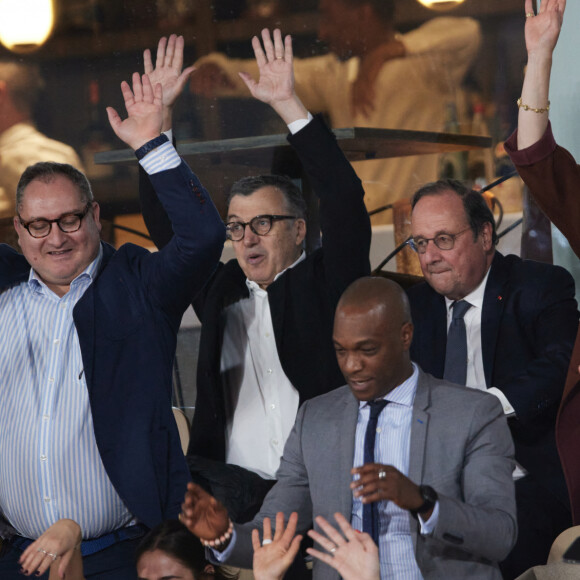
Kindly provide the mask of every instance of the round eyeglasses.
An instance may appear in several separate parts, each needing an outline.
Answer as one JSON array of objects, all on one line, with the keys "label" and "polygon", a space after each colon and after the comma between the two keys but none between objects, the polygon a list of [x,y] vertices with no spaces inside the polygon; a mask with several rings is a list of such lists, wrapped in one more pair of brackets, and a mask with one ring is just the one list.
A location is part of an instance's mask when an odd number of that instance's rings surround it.
[{"label": "round eyeglasses", "polygon": [[83,218],[87,215],[92,206],[92,202],[88,202],[81,212],[74,212],[63,214],[58,218],[51,220],[43,218],[39,218],[29,221],[25,221],[18,215],[20,223],[28,232],[33,238],[43,238],[48,236],[52,230],[52,226],[55,222],[63,233],[73,233],[79,230],[81,226]]},{"label": "round eyeglasses", "polygon": [[234,221],[226,223],[226,237],[232,241],[239,241],[243,239],[245,235],[245,230],[246,226],[249,226],[252,232],[259,236],[263,236],[269,233],[274,222],[277,221],[292,219],[297,219],[297,216],[283,215],[258,215],[248,222]]},{"label": "round eyeglasses", "polygon": [[471,226],[455,234],[442,233],[432,238],[421,238],[423,237],[412,238],[406,243],[416,252],[420,254],[425,254],[427,250],[428,244],[432,240],[436,247],[442,250],[449,250],[453,249],[455,243],[455,239],[467,231],[471,230]]}]

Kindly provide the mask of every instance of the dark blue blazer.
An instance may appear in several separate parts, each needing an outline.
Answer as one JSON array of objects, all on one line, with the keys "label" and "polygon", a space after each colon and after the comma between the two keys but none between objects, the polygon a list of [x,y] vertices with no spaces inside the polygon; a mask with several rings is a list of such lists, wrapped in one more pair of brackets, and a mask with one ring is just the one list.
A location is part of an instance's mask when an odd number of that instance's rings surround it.
[{"label": "dark blue blazer", "polygon": [[[482,354],[486,386],[500,388],[514,408],[517,418],[509,421],[516,448],[516,460],[567,505],[568,497],[554,441],[555,420],[578,327],[578,313],[573,279],[565,268],[522,259],[513,255],[504,256],[496,251],[484,294],[481,326]],[[411,350],[412,359],[425,371],[439,378],[443,377],[447,332],[445,300],[425,282],[408,290],[415,330]]]},{"label": "dark blue blazer", "polygon": [[[182,315],[190,302],[192,294],[199,290],[214,270],[221,253],[225,236],[224,226],[209,196],[184,162],[179,167],[151,176],[151,180],[173,224],[175,236],[161,252],[153,253],[132,244],[123,245],[118,251],[103,243],[103,260],[97,277],[76,305],[73,314],[79,339],[98,448],[107,473],[116,490],[129,509],[141,522],[151,527],[165,519],[178,516],[189,476],[171,409],[172,369],[177,335]],[[5,245],[0,245],[0,288],[5,288],[27,279],[30,268],[24,257]]]}]

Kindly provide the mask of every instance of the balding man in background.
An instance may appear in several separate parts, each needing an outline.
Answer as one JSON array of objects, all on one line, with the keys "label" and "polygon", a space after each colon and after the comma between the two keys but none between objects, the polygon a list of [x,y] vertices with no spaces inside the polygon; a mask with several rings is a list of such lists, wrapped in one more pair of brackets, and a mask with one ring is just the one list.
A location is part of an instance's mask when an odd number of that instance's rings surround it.
[{"label": "balding man in background", "polygon": [[[44,85],[37,66],[25,63],[5,60],[0,62],[0,218],[13,218],[15,211],[14,204],[17,184],[21,175],[28,166],[40,161],[51,161],[69,164],[78,169],[83,170],[82,163],[72,147],[58,141],[49,138],[37,130],[32,117],[34,109]],[[13,227],[11,223],[6,226],[0,225],[0,241],[10,243],[15,240]]]}]

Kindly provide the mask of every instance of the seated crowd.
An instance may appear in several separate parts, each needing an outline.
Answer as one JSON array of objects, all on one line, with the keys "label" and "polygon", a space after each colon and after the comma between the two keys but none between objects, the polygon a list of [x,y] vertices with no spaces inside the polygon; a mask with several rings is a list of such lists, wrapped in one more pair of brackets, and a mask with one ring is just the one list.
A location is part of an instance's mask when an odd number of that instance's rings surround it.
[{"label": "seated crowd", "polygon": [[[580,519],[580,472],[573,457],[580,344],[574,281],[566,269],[498,253],[494,217],[481,195],[454,180],[441,180],[419,188],[412,199],[411,244],[418,255],[425,281],[405,291],[393,281],[369,273],[370,228],[362,184],[320,116],[312,117],[295,92],[291,38],[265,30],[252,40],[259,78],[239,73],[254,98],[271,106],[289,128],[289,138],[320,201],[321,246],[306,254],[306,204],[292,180],[274,174],[245,178],[232,186],[224,225],[206,190],[174,149],[171,112],[194,67],[182,70],[184,40],[174,35],[159,42],[155,64],[146,50],[145,73],[121,84],[127,118],[107,109],[113,131],[134,151],[140,165],[139,189],[144,219],[160,252],[152,253],[127,243],[117,251],[100,240],[100,210],[84,174],[69,165],[45,161],[26,168],[17,187],[14,226],[22,253],[0,245],[0,579],[13,580],[25,575],[72,580],[202,580],[230,578],[237,568],[252,569],[255,580],[298,578],[361,580],[459,578],[512,579],[546,560],[555,537]],[[537,15],[526,0],[526,34],[529,62],[520,103],[518,132],[508,141],[508,151],[543,208],[579,249],[574,218],[580,207],[573,197],[580,175],[573,158],[555,144],[546,115],[551,58],[562,25],[565,0],[543,0]],[[201,321],[196,408],[188,453],[184,458],[171,411],[171,372],[181,315],[191,303]],[[219,259],[225,237],[232,241],[236,259],[224,264]],[[546,192],[568,205],[563,214]]]}]

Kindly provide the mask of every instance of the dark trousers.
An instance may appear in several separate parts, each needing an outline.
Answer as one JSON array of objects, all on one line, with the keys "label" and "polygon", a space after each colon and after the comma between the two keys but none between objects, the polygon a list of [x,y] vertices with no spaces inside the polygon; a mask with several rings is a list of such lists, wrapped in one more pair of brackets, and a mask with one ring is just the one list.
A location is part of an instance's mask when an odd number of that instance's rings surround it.
[{"label": "dark trousers", "polygon": [[546,564],[550,549],[553,542],[560,533],[572,525],[570,510],[542,486],[536,482],[532,476],[529,475],[515,482],[517,512],[518,538],[515,546],[506,559],[500,565],[501,570],[504,580],[512,580],[533,566]]},{"label": "dark trousers", "polygon": [[[84,575],[87,580],[137,580],[134,555],[141,538],[122,541],[96,553],[83,558]],[[4,545],[0,555],[0,580],[21,580],[25,577],[19,572],[20,568],[18,561],[23,551],[11,545]],[[38,578],[48,580],[48,572]]]}]

